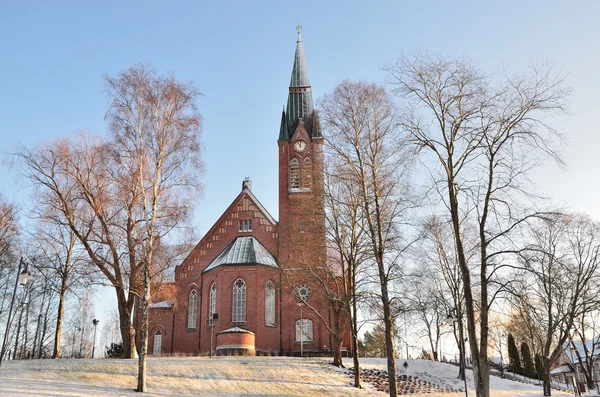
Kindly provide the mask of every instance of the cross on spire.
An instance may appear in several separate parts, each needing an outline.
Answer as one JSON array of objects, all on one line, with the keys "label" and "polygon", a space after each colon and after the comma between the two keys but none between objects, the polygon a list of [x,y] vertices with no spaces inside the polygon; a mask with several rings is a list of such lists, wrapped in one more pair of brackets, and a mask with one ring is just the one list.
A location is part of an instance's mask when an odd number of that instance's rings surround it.
[{"label": "cross on spire", "polygon": [[299,34],[300,34],[302,29],[302,24],[301,26],[299,22],[297,26],[296,25],[296,29],[297,29]]}]

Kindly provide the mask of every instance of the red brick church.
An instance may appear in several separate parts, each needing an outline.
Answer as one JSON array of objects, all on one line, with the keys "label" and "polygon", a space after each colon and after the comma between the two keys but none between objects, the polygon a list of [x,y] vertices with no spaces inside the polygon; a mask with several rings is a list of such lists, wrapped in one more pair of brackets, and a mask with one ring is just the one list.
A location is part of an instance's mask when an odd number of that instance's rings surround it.
[{"label": "red brick church", "polygon": [[175,281],[164,284],[152,298],[149,319],[149,354],[157,355],[164,354],[276,354],[323,353],[331,351],[330,335],[322,321],[330,318],[329,303],[309,269],[321,268],[327,259],[323,209],[323,139],[318,118],[313,106],[312,92],[299,28],[287,104],[282,116],[278,140],[279,156],[279,222],[269,213],[254,195],[249,178],[243,182],[241,191],[221,216],[175,271]]}]

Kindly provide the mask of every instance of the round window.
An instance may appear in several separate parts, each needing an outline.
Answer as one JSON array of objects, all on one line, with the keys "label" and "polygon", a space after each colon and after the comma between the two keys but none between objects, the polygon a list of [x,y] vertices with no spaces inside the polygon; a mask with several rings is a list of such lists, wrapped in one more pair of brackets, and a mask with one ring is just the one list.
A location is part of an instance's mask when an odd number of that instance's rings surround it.
[{"label": "round window", "polygon": [[305,301],[309,299],[311,295],[311,291],[310,287],[306,284],[302,284],[296,287],[296,295],[301,301]]}]

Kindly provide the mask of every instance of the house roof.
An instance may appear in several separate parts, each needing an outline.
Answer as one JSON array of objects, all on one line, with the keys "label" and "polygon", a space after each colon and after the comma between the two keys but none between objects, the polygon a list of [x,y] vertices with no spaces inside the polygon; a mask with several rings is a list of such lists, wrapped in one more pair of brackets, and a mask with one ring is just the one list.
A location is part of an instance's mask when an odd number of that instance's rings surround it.
[{"label": "house roof", "polygon": [[230,265],[254,265],[258,264],[278,268],[277,262],[269,252],[257,239],[252,236],[241,236],[232,241],[205,269],[203,273],[221,266]]},{"label": "house roof", "polygon": [[[599,340],[600,336],[596,336],[593,340],[589,340],[583,341],[579,340],[575,340],[571,342],[566,342],[563,347],[565,354],[571,363],[578,363],[579,361],[577,354],[577,351],[582,360],[585,360],[587,356],[592,356],[593,359],[600,357],[600,351]],[[587,354],[585,353],[587,348]]]},{"label": "house roof", "polygon": [[575,371],[571,365],[569,364],[564,364],[554,369],[549,373],[552,375],[556,375],[566,373],[574,373]]}]

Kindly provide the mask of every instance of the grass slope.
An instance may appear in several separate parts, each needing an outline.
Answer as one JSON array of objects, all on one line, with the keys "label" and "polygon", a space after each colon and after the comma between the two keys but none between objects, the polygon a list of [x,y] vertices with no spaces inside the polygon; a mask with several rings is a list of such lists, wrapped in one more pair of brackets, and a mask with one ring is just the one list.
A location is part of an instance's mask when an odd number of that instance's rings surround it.
[{"label": "grass slope", "polygon": [[[183,358],[149,358],[148,363],[148,392],[145,396],[157,397],[202,395],[203,396],[336,396],[385,397],[384,393],[375,391],[373,387],[368,385],[362,391],[351,387],[351,379],[345,371],[333,367],[324,359],[277,357],[220,357],[212,359],[205,357],[187,357]],[[105,396],[142,396],[132,390],[136,387],[137,360],[73,360],[64,359],[60,360],[28,360],[3,362],[0,371],[0,396],[70,397]],[[437,384],[454,385],[461,388],[462,383],[456,379],[457,368],[447,364],[411,359],[406,374]],[[492,397],[515,397],[542,396],[542,389],[538,386],[519,383],[492,377]],[[385,359],[363,359],[361,365],[365,368],[385,369]],[[432,397],[451,397],[464,396],[464,393],[434,393],[426,395]],[[399,375],[404,373],[403,360],[398,360]],[[566,395],[553,391],[553,396]],[[351,367],[351,359],[344,362]],[[472,389],[468,395],[474,396]]]}]

